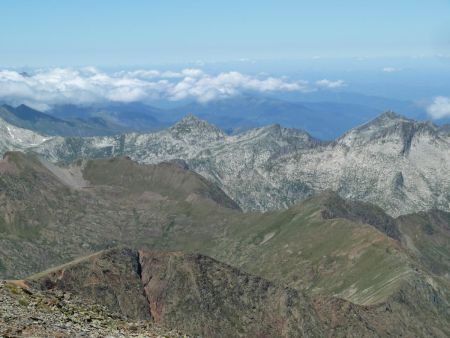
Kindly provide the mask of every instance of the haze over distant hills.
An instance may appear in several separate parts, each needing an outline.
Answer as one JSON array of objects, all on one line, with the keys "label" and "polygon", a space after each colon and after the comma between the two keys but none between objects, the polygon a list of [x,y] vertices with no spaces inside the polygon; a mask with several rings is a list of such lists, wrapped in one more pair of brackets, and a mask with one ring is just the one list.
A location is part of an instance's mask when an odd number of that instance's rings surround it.
[{"label": "haze over distant hills", "polygon": [[[141,132],[158,130],[173,124],[187,114],[193,114],[215,125],[229,133],[234,133],[251,128],[277,123],[285,127],[301,129],[305,130],[315,137],[324,140],[332,140],[340,136],[349,129],[364,123],[378,115],[383,111],[392,110],[411,118],[422,120],[430,119],[424,110],[411,102],[344,92],[315,92],[306,94],[297,93],[291,96],[287,93],[282,93],[271,95],[246,94],[203,102],[188,100],[167,104],[163,101],[154,102],[155,106],[141,103],[107,103],[88,106],[76,106],[72,105],[56,106],[47,112],[56,117],[73,119],[77,118],[88,119],[94,117],[100,118],[120,126],[125,130]],[[442,124],[448,120],[438,121]]]},{"label": "haze over distant hills", "polygon": [[39,111],[22,104],[16,107],[5,105],[0,106],[0,117],[5,121],[17,127],[28,129],[47,135],[72,136],[91,136],[110,135],[124,130],[124,128],[108,121],[95,116],[77,117],[69,119],[62,119]]},{"label": "haze over distant hills", "polygon": [[[297,92],[264,93],[244,93],[228,97],[205,101],[188,99],[175,101],[159,100],[150,103],[136,102],[115,102],[109,101],[87,104],[54,104],[44,112],[22,105],[15,107],[4,104],[0,110],[0,117],[17,126],[30,129],[49,135],[72,136],[94,136],[109,135],[125,132],[146,132],[158,130],[170,126],[187,114],[193,114],[232,134],[251,128],[277,123],[283,126],[305,130],[315,137],[324,140],[333,140],[348,130],[372,119],[384,111],[391,110],[414,119],[425,120],[430,119],[424,109],[412,102],[359,94],[342,91],[317,91],[305,93]],[[440,119],[438,124],[444,124],[448,120]]]}]

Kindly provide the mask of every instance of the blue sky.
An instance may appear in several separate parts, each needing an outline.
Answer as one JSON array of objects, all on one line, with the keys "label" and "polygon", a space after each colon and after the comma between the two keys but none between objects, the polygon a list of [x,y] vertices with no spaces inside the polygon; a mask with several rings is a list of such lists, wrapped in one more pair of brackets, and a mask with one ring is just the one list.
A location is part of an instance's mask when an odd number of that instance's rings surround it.
[{"label": "blue sky", "polygon": [[232,96],[251,90],[263,94],[285,92],[295,97],[303,93],[328,92],[326,99],[332,99],[335,92],[342,91],[407,100],[424,109],[433,105],[433,116],[450,116],[450,0],[392,0],[366,1],[356,0],[272,1],[260,0],[194,1],[167,0],[161,1],[119,0],[0,0],[0,102],[26,103],[45,110],[53,104],[120,100],[124,102],[195,99],[202,101]]},{"label": "blue sky", "polygon": [[354,57],[406,57],[444,55],[450,54],[450,1],[431,0],[361,1],[352,0],[280,1],[202,1],[127,1],[119,0],[111,1],[92,0],[62,1],[2,0],[0,4],[0,36],[1,46],[0,65],[4,67],[43,66],[78,66],[85,65],[108,66],[126,66],[192,62],[197,60],[208,61],[230,61],[242,59],[277,60],[320,57],[331,58]]}]

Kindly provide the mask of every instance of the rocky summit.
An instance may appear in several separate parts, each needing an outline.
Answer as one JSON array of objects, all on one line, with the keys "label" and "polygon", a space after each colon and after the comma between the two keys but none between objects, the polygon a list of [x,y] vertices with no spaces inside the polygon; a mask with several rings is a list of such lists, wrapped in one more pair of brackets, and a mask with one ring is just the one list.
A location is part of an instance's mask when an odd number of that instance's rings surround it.
[{"label": "rocky summit", "polygon": [[141,163],[158,163],[163,161],[180,160],[188,167],[221,187],[242,209],[263,211],[285,208],[309,196],[328,189],[336,191],[344,198],[364,201],[380,206],[393,216],[431,209],[450,210],[450,182],[447,175],[450,170],[450,138],[444,127],[438,127],[428,122],[419,122],[388,112],[366,124],[351,130],[332,142],[323,142],[312,137],[303,131],[285,128],[276,125],[254,129],[235,135],[227,135],[217,128],[193,116],[189,115],[172,127],[157,133],[143,134],[132,133],[115,136],[77,138],[47,137],[2,123],[3,133],[1,143],[3,151],[16,149],[34,152],[53,162],[71,162],[80,158],[94,158],[116,156],[127,156]]}]

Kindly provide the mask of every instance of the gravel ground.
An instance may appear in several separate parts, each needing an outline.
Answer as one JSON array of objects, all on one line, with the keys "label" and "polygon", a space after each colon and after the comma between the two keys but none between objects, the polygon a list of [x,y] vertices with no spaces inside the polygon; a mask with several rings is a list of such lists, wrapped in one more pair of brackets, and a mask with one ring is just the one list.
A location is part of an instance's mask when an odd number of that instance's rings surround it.
[{"label": "gravel ground", "polygon": [[109,312],[106,308],[92,304],[88,304],[68,293],[56,292],[45,292],[29,289],[17,282],[0,281],[0,337],[118,337],[188,337],[175,330],[167,330],[154,326],[150,321],[136,322],[131,322],[117,314]]}]

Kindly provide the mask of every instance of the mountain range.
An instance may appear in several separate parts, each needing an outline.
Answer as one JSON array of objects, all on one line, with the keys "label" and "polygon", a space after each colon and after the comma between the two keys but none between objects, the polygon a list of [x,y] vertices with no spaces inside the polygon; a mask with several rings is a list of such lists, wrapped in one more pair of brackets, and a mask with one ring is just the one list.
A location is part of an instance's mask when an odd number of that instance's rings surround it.
[{"label": "mountain range", "polygon": [[[448,278],[450,213],[435,210],[393,218],[378,207],[365,203],[344,199],[334,192],[325,191],[287,209],[267,213],[245,212],[217,186],[177,161],[154,164],[140,164],[128,158],[79,160],[67,166],[57,166],[34,155],[8,151],[1,162],[0,201],[0,273],[3,278],[24,279],[32,289],[69,292],[135,319],[150,319],[157,324],[204,336],[362,336],[429,336],[444,337],[449,334],[450,286]],[[119,245],[142,249],[116,249],[98,252]]]},{"label": "mountain range", "polygon": [[[266,94],[245,93],[232,97],[204,102],[186,100],[178,101],[157,101],[149,103],[133,102],[126,103],[108,102],[85,105],[65,104],[51,106],[44,113],[23,104],[17,107],[4,104],[0,110],[0,117],[16,126],[55,136],[100,136],[118,134],[126,132],[137,132],[142,133],[156,131],[169,127],[186,115],[191,113],[217,126],[229,134],[235,134],[249,129],[277,123],[285,127],[303,129],[313,136],[322,140],[332,140],[338,138],[348,130],[376,117],[381,111],[394,110],[410,118],[425,120],[429,119],[424,109],[410,102],[345,92],[330,92],[318,91],[305,94],[288,95],[289,93],[272,95]],[[439,124],[445,123],[446,119],[440,119]]]},{"label": "mountain range", "polygon": [[344,198],[365,201],[379,206],[394,216],[432,209],[450,210],[450,182],[448,178],[450,167],[450,135],[445,126],[437,126],[429,122],[419,122],[388,112],[360,126],[350,130],[334,141],[325,142],[311,136],[306,131],[273,125],[249,130],[235,135],[229,135],[216,127],[192,115],[188,115],[170,128],[154,133],[129,133],[112,136],[78,137],[45,136],[31,131],[14,127],[4,121],[0,121],[0,126],[5,131],[1,140],[2,150],[21,150],[37,153],[53,163],[70,163],[80,158],[127,156],[141,163],[158,163],[164,161],[178,161],[216,184],[245,210],[265,211],[288,207],[305,198],[329,189],[337,192]]},{"label": "mountain range", "polygon": [[129,320],[145,320],[159,326],[205,337],[236,336],[285,337],[308,336],[402,336],[445,337],[450,334],[450,244],[450,205],[449,184],[450,136],[447,127],[409,119],[391,112],[387,112],[331,141],[322,141],[302,130],[272,125],[248,130],[232,135],[190,114],[169,128],[156,132],[83,137],[54,136],[19,127],[0,119],[0,150],[5,154],[0,166],[0,277],[13,279],[10,293],[0,284],[0,311],[12,311],[9,305],[18,296],[18,307],[34,294],[53,300],[60,292],[72,294],[75,304],[93,302]]}]

